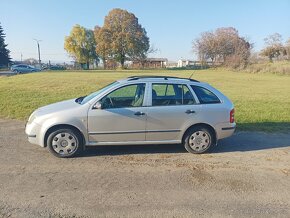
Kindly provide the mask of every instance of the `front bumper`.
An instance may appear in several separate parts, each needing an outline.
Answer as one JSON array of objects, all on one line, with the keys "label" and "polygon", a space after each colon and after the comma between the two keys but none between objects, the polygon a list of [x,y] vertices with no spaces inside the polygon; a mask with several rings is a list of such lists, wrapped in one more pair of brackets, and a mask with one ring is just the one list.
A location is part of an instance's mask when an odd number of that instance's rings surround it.
[{"label": "front bumper", "polygon": [[39,145],[43,147],[44,146],[42,142],[41,141],[40,132],[41,126],[38,124],[34,122],[27,122],[25,128],[25,132],[28,138],[28,140],[30,143]]}]

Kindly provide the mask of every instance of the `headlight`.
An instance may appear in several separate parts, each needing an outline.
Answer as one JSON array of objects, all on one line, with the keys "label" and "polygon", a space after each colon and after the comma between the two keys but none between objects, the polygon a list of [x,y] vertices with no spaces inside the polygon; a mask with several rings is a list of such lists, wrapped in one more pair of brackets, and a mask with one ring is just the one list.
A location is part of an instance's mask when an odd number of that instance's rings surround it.
[{"label": "headlight", "polygon": [[28,120],[28,123],[32,123],[33,121],[36,117],[35,112],[33,112],[30,116]]}]

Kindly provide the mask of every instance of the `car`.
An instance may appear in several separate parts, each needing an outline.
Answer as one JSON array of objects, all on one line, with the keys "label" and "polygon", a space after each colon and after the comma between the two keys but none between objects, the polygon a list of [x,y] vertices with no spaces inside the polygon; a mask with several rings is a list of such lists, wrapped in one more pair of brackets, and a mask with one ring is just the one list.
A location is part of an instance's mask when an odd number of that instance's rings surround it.
[{"label": "car", "polygon": [[57,157],[72,157],[78,155],[88,146],[109,145],[167,144],[177,144],[182,143],[188,152],[198,154],[208,152],[217,144],[219,140],[230,136],[234,133],[236,126],[234,115],[234,106],[230,99],[209,84],[191,79],[161,76],[133,76],[114,82],[99,90],[89,95],[48,105],[35,110],[30,116],[26,125],[26,132],[29,142],[48,148],[51,153]]},{"label": "car", "polygon": [[52,66],[47,66],[42,68],[42,70],[51,70],[55,71],[60,70],[61,71],[66,70],[66,67],[61,65],[50,65]]},{"label": "car", "polygon": [[22,64],[18,64],[20,65],[12,65],[11,67],[11,71],[13,71],[13,72],[18,74],[25,73],[36,72],[40,71],[40,70],[34,67],[28,65]]}]

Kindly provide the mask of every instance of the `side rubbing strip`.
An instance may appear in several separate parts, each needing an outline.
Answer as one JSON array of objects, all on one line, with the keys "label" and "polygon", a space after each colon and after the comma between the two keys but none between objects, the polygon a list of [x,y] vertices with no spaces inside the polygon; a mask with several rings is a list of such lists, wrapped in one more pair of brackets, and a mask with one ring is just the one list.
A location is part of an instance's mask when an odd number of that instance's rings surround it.
[{"label": "side rubbing strip", "polygon": [[114,134],[126,134],[143,133],[156,133],[173,132],[179,132],[182,130],[151,130],[145,131],[141,130],[139,131],[122,131],[106,132],[89,132],[89,135],[97,135]]},{"label": "side rubbing strip", "polygon": [[222,128],[222,130],[232,130],[236,128],[237,127],[226,127]]}]

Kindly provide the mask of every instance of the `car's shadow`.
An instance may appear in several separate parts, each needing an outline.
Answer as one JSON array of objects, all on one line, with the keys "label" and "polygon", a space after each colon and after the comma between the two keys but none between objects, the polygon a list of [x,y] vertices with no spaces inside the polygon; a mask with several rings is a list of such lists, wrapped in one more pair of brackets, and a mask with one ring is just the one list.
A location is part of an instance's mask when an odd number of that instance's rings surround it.
[{"label": "car's shadow", "polygon": [[184,147],[180,144],[165,144],[161,145],[116,145],[112,146],[108,145],[104,146],[101,146],[87,147],[82,156],[94,156],[113,155],[118,155],[139,154],[159,154],[180,153],[185,153],[186,151]]},{"label": "car's shadow", "polygon": [[[280,148],[286,147],[290,147],[290,134],[278,134],[258,132],[236,132],[232,137],[220,140],[218,145],[212,150],[212,154],[218,153],[233,152],[244,152],[260,150]],[[115,155],[142,154],[158,154],[181,153],[185,153],[187,152],[183,146],[179,144],[171,144],[167,145],[129,145],[107,146],[102,146],[90,147],[86,149],[82,156],[92,156]]]},{"label": "car's shadow", "polygon": [[260,150],[280,148],[286,147],[290,147],[290,134],[285,134],[258,132],[236,132],[232,137],[224,139],[219,141],[219,144],[214,150],[215,153],[230,152],[243,152]]}]

